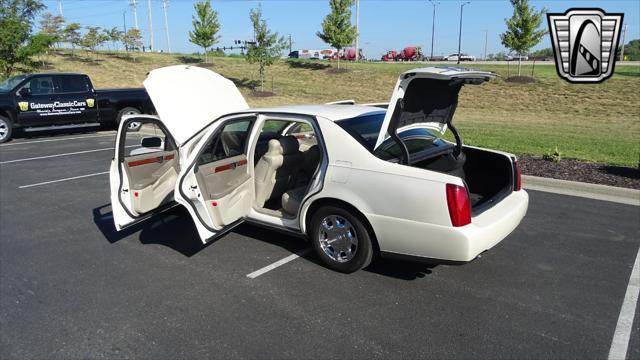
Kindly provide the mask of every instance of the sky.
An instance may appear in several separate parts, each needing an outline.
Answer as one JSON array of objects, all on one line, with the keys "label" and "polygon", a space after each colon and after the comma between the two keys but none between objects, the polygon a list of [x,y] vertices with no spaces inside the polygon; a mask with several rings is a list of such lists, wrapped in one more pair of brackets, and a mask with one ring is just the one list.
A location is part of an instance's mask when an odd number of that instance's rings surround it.
[{"label": "sky", "polygon": [[[322,20],[329,12],[329,0],[212,0],[212,6],[218,12],[221,25],[220,40],[216,46],[232,46],[235,40],[250,40],[253,35],[249,18],[249,11],[260,3],[270,28],[286,38],[291,35],[294,49],[319,49],[330,48],[316,36]],[[399,50],[407,46],[421,46],[426,55],[431,51],[433,5],[426,0],[360,0],[360,44],[368,58],[378,58],[388,50]],[[484,55],[485,35],[487,40],[487,53],[508,52],[501,44],[499,34],[506,30],[505,19],[511,16],[512,8],[508,0],[472,0],[463,8],[462,51],[480,58]],[[62,2],[62,10],[67,22],[77,22],[85,26],[98,26],[105,28],[134,26],[134,18],[130,0],[43,0],[50,13],[58,14],[58,1]],[[598,7],[607,12],[622,12],[627,29],[626,41],[640,38],[640,0],[531,0],[530,4],[537,9],[545,8],[552,12],[564,12],[571,7]],[[460,5],[465,1],[439,0],[436,9],[434,45],[434,55],[446,55],[457,52],[460,15]],[[172,52],[195,53],[201,49],[188,41],[188,32],[192,29],[193,0],[168,0],[169,38]],[[168,47],[161,0],[151,0],[155,48],[167,51]],[[138,25],[143,35],[145,45],[149,44],[148,0],[137,0]],[[550,47],[550,37],[546,35],[536,49]],[[355,24],[355,7],[352,18]],[[542,26],[547,27],[546,18]]]}]

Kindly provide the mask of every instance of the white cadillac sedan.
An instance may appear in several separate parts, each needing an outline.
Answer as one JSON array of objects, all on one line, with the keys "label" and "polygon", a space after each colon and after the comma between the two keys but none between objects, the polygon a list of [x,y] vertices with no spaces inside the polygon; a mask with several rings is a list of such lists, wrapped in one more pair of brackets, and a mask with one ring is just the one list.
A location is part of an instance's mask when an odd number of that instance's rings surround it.
[{"label": "white cadillac sedan", "polygon": [[[209,70],[190,66],[172,66],[151,71],[144,83],[159,116],[130,115],[120,123],[114,159],[110,167],[111,199],[115,226],[119,230],[158,214],[175,205],[184,206],[192,218],[202,241],[206,243],[244,221],[300,235],[311,241],[318,255],[327,266],[338,271],[349,273],[367,266],[376,255],[436,259],[460,262],[470,261],[502,240],[518,226],[527,211],[529,195],[521,189],[519,168],[515,155],[464,145],[452,122],[460,91],[464,85],[480,84],[493,78],[491,73],[450,67],[433,67],[412,70],[401,75],[388,105],[369,106],[352,104],[315,105],[251,109],[233,82]],[[449,129],[456,142],[444,141],[443,135]],[[142,125],[134,130],[127,125],[137,121]]]}]

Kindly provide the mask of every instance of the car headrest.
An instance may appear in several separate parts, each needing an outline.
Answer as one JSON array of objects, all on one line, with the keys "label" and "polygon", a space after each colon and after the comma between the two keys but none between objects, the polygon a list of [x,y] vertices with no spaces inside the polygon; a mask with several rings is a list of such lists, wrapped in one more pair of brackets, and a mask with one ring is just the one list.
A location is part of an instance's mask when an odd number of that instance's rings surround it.
[{"label": "car headrest", "polygon": [[282,155],[283,151],[282,147],[280,143],[277,139],[270,139],[268,143],[268,149],[267,153],[271,155]]},{"label": "car headrest", "polygon": [[283,155],[286,155],[295,153],[299,151],[299,143],[297,139],[293,136],[284,136],[278,140],[282,148],[282,151]]}]

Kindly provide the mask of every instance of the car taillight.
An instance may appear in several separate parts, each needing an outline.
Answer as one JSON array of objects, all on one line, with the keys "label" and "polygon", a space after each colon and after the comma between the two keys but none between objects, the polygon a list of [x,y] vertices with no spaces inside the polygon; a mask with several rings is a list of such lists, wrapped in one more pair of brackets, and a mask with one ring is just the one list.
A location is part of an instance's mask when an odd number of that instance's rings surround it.
[{"label": "car taillight", "polygon": [[467,190],[465,187],[452,184],[446,184],[446,191],[448,208],[452,225],[455,227],[463,226],[471,223],[471,205]]},{"label": "car taillight", "polygon": [[514,173],[515,177],[514,186],[514,191],[520,191],[521,189],[521,172],[518,161],[516,160],[514,160]]}]

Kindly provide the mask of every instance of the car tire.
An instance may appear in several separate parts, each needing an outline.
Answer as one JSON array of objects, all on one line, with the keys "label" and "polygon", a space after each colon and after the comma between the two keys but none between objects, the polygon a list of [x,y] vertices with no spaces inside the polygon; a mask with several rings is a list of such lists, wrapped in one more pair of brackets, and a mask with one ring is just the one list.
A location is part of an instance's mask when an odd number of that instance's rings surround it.
[{"label": "car tire", "polygon": [[313,244],[315,251],[325,265],[334,270],[344,273],[352,273],[369,265],[373,256],[373,248],[370,234],[361,217],[343,209],[332,206],[325,206],[317,210],[312,217],[308,235]]},{"label": "car tire", "polygon": [[[118,128],[122,119],[125,115],[137,115],[141,114],[141,111],[136,108],[132,107],[125,107],[119,111],[116,120],[116,125]],[[139,122],[131,122],[130,124],[129,122],[128,130],[132,131],[136,131],[140,129],[141,123]]]},{"label": "car tire", "polygon": [[3,143],[8,141],[11,139],[13,130],[13,125],[10,119],[6,117],[2,116],[0,116],[0,143]]}]

